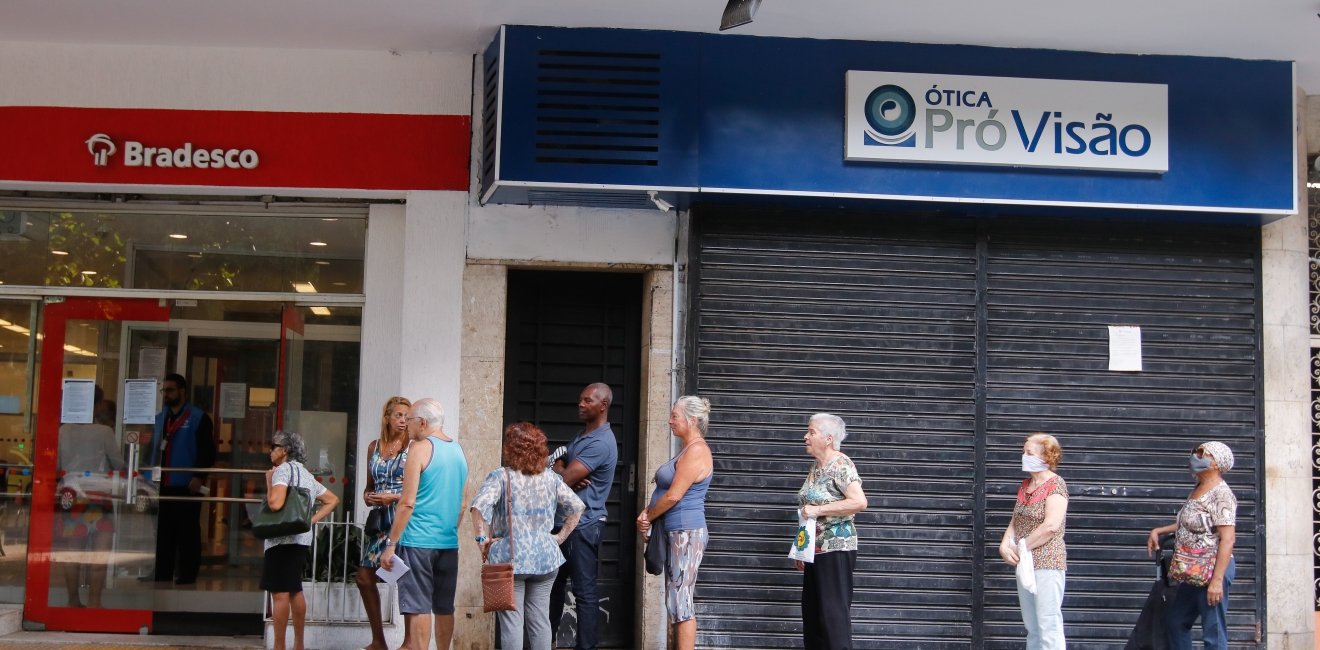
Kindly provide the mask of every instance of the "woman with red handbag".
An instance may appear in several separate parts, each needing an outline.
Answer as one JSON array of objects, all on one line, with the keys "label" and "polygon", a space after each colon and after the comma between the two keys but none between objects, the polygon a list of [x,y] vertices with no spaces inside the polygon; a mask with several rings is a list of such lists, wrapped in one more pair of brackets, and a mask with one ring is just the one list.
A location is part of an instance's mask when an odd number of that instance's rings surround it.
[{"label": "woman with red handbag", "polygon": [[[551,650],[553,643],[549,614],[550,590],[564,558],[560,546],[575,528],[586,505],[548,465],[547,441],[543,430],[528,422],[517,422],[506,426],[502,448],[503,466],[487,474],[471,506],[473,529],[485,560],[491,564],[511,563],[513,575],[513,608],[496,611],[503,648],[523,648],[524,636],[530,650]],[[551,533],[557,513],[565,522],[557,534]]]},{"label": "woman with red handbag", "polygon": [[1234,457],[1230,447],[1220,442],[1213,441],[1197,446],[1189,460],[1197,485],[1181,509],[1174,524],[1153,529],[1148,536],[1148,551],[1153,554],[1159,550],[1159,536],[1176,532],[1176,545],[1169,572],[1170,579],[1179,582],[1165,611],[1165,625],[1171,650],[1193,650],[1191,629],[1197,618],[1201,618],[1204,647],[1208,650],[1228,650],[1228,634],[1226,619],[1228,593],[1235,576],[1235,564],[1232,554],[1235,538],[1236,497],[1221,476],[1233,467]]}]

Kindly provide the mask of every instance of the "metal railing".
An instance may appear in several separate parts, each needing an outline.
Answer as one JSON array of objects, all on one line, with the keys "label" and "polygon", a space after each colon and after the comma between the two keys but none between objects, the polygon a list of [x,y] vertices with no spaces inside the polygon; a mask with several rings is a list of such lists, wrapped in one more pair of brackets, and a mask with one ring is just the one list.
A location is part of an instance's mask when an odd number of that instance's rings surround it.
[{"label": "metal railing", "polygon": [[[313,525],[313,543],[311,549],[311,579],[303,582],[304,597],[307,601],[307,622],[319,624],[362,624],[369,621],[356,584],[355,576],[366,537],[362,530],[362,525],[351,521],[335,521],[332,517]],[[394,584],[377,582],[382,610],[382,622],[386,625],[395,625],[398,616]],[[266,600],[266,621],[273,619],[269,595]]]}]

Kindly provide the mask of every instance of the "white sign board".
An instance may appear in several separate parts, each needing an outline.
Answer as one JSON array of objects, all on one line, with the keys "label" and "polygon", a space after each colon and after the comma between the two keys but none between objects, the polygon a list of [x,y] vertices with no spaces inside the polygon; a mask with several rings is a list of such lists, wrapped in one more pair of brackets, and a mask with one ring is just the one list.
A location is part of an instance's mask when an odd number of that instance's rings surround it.
[{"label": "white sign board", "polygon": [[1127,83],[863,71],[846,72],[846,160],[1021,166],[1157,173],[1168,172],[1168,90],[1165,84]]},{"label": "white sign board", "polygon": [[69,423],[84,424],[93,422],[95,381],[90,379],[82,379],[64,378],[63,385],[60,423]]},{"label": "white sign board", "polygon": [[1109,371],[1139,371],[1143,370],[1142,353],[1141,328],[1136,326],[1109,326]]},{"label": "white sign board", "polygon": [[226,382],[220,382],[220,397],[219,418],[245,418],[248,405],[248,392],[246,383]]},{"label": "white sign board", "polygon": [[157,380],[153,379],[129,379],[124,381],[123,396],[123,420],[125,424],[154,424],[156,411]]}]

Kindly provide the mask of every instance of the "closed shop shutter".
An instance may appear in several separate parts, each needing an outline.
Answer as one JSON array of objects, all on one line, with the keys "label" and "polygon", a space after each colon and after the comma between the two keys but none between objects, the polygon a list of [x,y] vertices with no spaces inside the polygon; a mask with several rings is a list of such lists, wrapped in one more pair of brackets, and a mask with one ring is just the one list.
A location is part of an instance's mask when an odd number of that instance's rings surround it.
[{"label": "closed shop shutter", "polygon": [[972,230],[953,228],[856,228],[851,222],[812,218],[810,229],[790,226],[775,230],[756,220],[722,220],[700,234],[695,317],[697,391],[712,401],[711,445],[717,466],[706,509],[711,540],[698,578],[699,646],[734,648],[800,648],[800,575],[786,556],[796,525],[796,495],[812,461],[802,445],[809,415],[822,410],[838,414],[859,434],[841,448],[855,461],[872,505],[859,519],[861,545],[855,579],[854,635],[862,648],[884,641],[908,648],[964,647],[971,630],[971,564],[973,556],[975,295],[976,271]]},{"label": "closed shop shutter", "polygon": [[[1192,486],[1186,456],[1200,440],[1222,439],[1235,449],[1238,466],[1227,476],[1239,499],[1238,570],[1230,616],[1235,647],[1252,646],[1261,605],[1256,583],[1259,413],[1257,360],[1257,229],[1051,221],[974,223],[962,220],[734,213],[699,210],[695,216],[688,388],[713,402],[710,442],[717,461],[706,514],[712,536],[697,588],[698,647],[800,648],[800,576],[785,556],[795,524],[796,493],[811,462],[801,443],[809,415],[823,410],[843,416],[851,433],[842,450],[856,461],[871,506],[857,518],[860,539],[853,613],[855,645],[860,648],[1021,648],[1023,637],[1012,576],[996,552],[1021,474],[1018,460],[1025,434],[1040,429],[1058,435],[1066,451],[1061,471],[1072,491],[1068,523],[1069,569],[1065,614],[1071,647],[1121,648],[1150,587],[1154,566],[1145,559],[1145,532],[1170,521]],[[1108,325],[1142,326],[1145,372],[1108,372]]]},{"label": "closed shop shutter", "polygon": [[[1025,432],[1044,431],[1057,435],[1065,450],[1060,472],[1072,490],[1067,525],[1068,564],[1065,615],[1071,647],[1121,648],[1152,584],[1154,568],[1144,549],[1149,529],[1170,523],[1195,484],[1188,465],[1189,453],[1201,442],[1220,439],[1233,449],[1237,463],[1225,477],[1239,501],[1236,550],[1237,578],[1231,588],[1230,624],[1233,647],[1254,648],[1258,604],[1256,523],[1258,514],[1257,267],[1259,228],[1109,223],[1092,224],[1026,222],[992,228],[987,259],[988,356],[986,405],[988,539],[986,549],[986,636],[988,648],[1020,648],[1022,632],[1012,574],[998,558],[997,547],[1022,475],[1018,464]],[[1107,325],[1141,326],[1143,372],[1109,372]]]}]

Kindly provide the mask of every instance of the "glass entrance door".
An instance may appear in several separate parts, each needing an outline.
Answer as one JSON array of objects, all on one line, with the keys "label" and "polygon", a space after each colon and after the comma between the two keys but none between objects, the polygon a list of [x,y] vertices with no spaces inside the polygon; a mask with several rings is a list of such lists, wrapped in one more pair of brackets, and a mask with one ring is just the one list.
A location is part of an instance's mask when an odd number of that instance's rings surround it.
[{"label": "glass entrance door", "polygon": [[[151,631],[154,583],[137,579],[148,575],[154,561],[156,530],[149,508],[134,508],[134,503],[150,503],[151,484],[135,471],[133,450],[141,439],[150,439],[152,424],[132,413],[153,415],[156,401],[155,384],[123,395],[123,328],[127,322],[161,322],[169,319],[169,306],[161,300],[106,300],[74,298],[45,305],[38,369],[37,420],[24,618],[54,630],[138,633]],[[160,365],[167,363],[167,350],[161,350]]]},{"label": "glass entrance door", "polygon": [[[26,619],[52,630],[176,634],[259,634],[261,629],[260,542],[251,535],[246,506],[264,497],[264,471],[270,467],[265,441],[280,426],[305,434],[309,468],[337,494],[349,494],[353,442],[347,424],[356,420],[358,313],[348,308],[302,307],[280,302],[117,300],[69,299],[44,305],[35,373],[35,438],[31,494],[30,541],[21,573]],[[203,494],[165,494],[157,481],[160,444],[155,421],[164,404],[160,389],[166,373],[180,372],[189,382],[186,401],[204,412],[213,424],[216,462],[206,469]],[[201,555],[196,581],[160,580],[155,564],[162,508],[181,501],[199,503]]]}]

